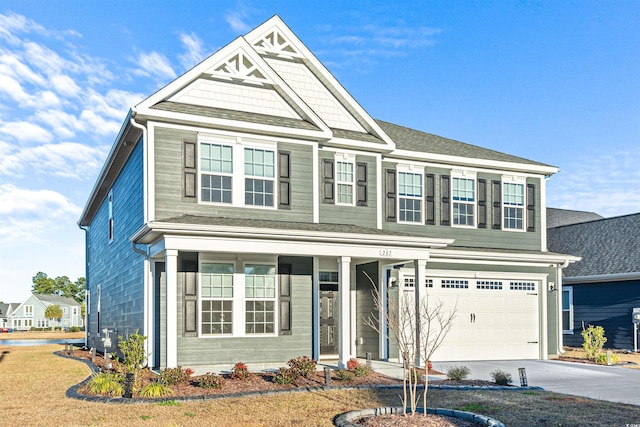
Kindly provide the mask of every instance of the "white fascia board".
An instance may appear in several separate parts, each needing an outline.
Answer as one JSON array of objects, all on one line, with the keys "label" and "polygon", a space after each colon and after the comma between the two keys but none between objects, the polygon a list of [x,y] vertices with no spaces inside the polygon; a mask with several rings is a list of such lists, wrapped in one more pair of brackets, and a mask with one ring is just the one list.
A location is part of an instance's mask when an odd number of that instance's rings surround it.
[{"label": "white fascia board", "polygon": [[194,123],[200,123],[214,127],[220,127],[237,129],[241,131],[246,130],[253,131],[257,133],[279,134],[288,135],[292,137],[306,138],[312,140],[328,140],[332,135],[331,130],[310,130],[269,125],[209,117],[200,116],[196,116],[188,114],[154,109],[136,110],[136,117],[143,117],[152,120],[164,119],[170,121],[176,120]]},{"label": "white fascia board", "polygon": [[515,262],[519,264],[525,262],[532,262],[537,265],[542,264],[552,268],[556,264],[571,263],[581,261],[580,257],[569,255],[547,254],[543,253],[535,254],[526,254],[497,252],[493,253],[489,247],[486,251],[457,251],[454,249],[440,250],[442,249],[433,249],[431,258],[432,262],[438,261],[445,262],[448,260],[473,260],[495,262],[493,261],[508,262]]},{"label": "white fascia board", "polygon": [[608,274],[600,275],[582,276],[568,277],[564,277],[562,280],[564,285],[572,284],[572,285],[584,283],[611,282],[623,281],[632,280],[640,280],[640,272],[631,272],[627,273]]},{"label": "white fascia board", "polygon": [[[549,275],[545,273],[526,273],[497,271],[474,271],[429,269],[429,263],[427,263],[427,276],[430,278],[438,277],[439,278],[454,278],[475,279],[486,280],[490,279],[535,280],[545,280]],[[404,268],[400,270],[407,276],[413,276],[413,268]],[[429,261],[434,262],[431,258]]]},{"label": "white fascia board", "polygon": [[375,121],[346,90],[342,85],[315,56],[277,14],[267,21],[247,34],[245,38],[252,44],[260,40],[267,33],[275,29],[282,33],[300,54],[294,57],[301,58],[316,74],[321,76],[320,80],[325,81],[330,92],[335,91],[334,95],[340,100],[343,100],[350,105],[350,112],[354,112],[361,117],[358,118],[368,125],[364,126],[381,138],[386,143],[386,150],[395,150],[395,144],[391,138],[385,133]]},{"label": "white fascia board", "polygon": [[527,164],[514,162],[510,162],[453,156],[428,153],[424,153],[406,150],[396,150],[389,154],[394,157],[382,159],[386,161],[402,161],[403,158],[426,161],[436,161],[444,163],[449,167],[456,165],[485,168],[498,169],[508,171],[536,173],[537,174],[551,175],[558,172],[559,168],[552,166]]}]

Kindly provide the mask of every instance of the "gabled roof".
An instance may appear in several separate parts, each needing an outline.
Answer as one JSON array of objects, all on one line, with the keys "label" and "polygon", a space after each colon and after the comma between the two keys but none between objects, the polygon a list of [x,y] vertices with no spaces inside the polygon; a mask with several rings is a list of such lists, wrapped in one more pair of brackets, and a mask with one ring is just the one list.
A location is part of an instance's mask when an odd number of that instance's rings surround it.
[{"label": "gabled roof", "polygon": [[575,224],[603,219],[604,217],[594,212],[581,211],[564,209],[554,208],[549,207],[547,210],[547,228],[552,228],[567,225]]},{"label": "gabled roof", "polygon": [[77,306],[81,305],[78,302],[71,298],[52,295],[36,294],[32,295],[46,306],[55,304],[71,306]]},{"label": "gabled roof", "polygon": [[574,255],[582,257],[582,261],[572,264],[564,270],[565,277],[580,277],[633,274],[640,273],[640,213],[627,215],[576,224],[556,227],[548,230],[548,248],[552,251]]}]

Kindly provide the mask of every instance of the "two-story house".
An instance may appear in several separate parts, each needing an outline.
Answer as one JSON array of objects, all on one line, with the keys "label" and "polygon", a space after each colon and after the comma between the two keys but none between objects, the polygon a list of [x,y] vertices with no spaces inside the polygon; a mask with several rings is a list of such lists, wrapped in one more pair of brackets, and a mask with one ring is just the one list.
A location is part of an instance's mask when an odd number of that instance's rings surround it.
[{"label": "two-story house", "polygon": [[[31,294],[27,299],[12,310],[8,317],[8,325],[15,330],[30,330],[33,328],[49,328],[53,326],[55,328],[68,329],[72,327],[83,327],[83,317],[81,314],[81,306],[75,299],[53,295]],[[49,319],[45,317],[46,308],[51,305],[59,305],[62,311],[62,317],[58,319]]]},{"label": "two-story house", "polygon": [[162,367],[283,362],[299,355],[346,360],[354,356],[386,359],[394,355],[386,338],[364,324],[363,319],[373,312],[372,280],[385,296],[389,287],[424,294],[458,308],[454,328],[433,360],[544,358],[557,354],[561,344],[560,270],[576,258],[546,251],[545,184],[555,167],[373,119],[277,15],[245,35],[241,36],[130,110],[86,204],[78,225],[86,230],[88,345],[113,352],[118,337],[137,331],[146,335],[151,366]]}]

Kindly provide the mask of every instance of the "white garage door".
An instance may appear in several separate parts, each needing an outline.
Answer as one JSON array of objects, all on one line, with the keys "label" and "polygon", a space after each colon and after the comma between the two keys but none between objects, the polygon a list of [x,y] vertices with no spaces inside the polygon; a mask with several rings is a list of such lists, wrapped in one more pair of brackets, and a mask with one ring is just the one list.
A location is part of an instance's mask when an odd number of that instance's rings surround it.
[{"label": "white garage door", "polygon": [[[432,361],[497,360],[524,359],[539,359],[539,329],[538,300],[539,282],[535,281],[429,278],[427,292],[430,304],[442,301],[446,313],[455,307],[456,313],[453,326],[442,345],[432,357]],[[404,294],[411,298],[413,291],[406,288]]]}]

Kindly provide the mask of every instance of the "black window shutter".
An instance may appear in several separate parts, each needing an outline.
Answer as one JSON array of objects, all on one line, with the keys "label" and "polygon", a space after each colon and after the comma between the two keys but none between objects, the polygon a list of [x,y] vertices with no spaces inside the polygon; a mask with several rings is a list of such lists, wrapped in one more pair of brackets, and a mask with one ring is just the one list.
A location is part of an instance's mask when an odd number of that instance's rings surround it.
[{"label": "black window shutter", "polygon": [[291,295],[292,291],[291,282],[291,273],[292,267],[288,264],[281,264],[279,267],[279,306],[280,310],[279,317],[279,335],[291,335],[292,331],[292,312]]},{"label": "black window shutter", "polygon": [[185,201],[190,201],[194,202],[197,200],[196,193],[197,186],[196,143],[192,141],[183,141],[183,197]]},{"label": "black window shutter", "polygon": [[527,184],[527,231],[534,232],[536,228],[535,227],[536,220],[535,213],[535,184]]},{"label": "black window shutter", "polygon": [[323,176],[323,203],[328,203],[332,204],[335,203],[334,188],[334,163],[333,159],[323,159],[323,170],[322,168]]},{"label": "black window shutter", "polygon": [[357,172],[356,174],[357,198],[356,200],[357,206],[367,206],[367,164],[363,162],[358,162],[356,166]]},{"label": "black window shutter", "polygon": [[184,327],[183,336],[197,336],[197,272],[179,272],[178,275],[182,280],[184,313]]},{"label": "black window shutter", "polygon": [[278,154],[279,159],[278,168],[279,174],[278,172],[279,192],[278,190],[279,206],[280,209],[291,209],[290,194],[290,153],[286,151],[279,151]]},{"label": "black window shutter", "polygon": [[396,222],[397,218],[396,217],[396,204],[397,200],[396,195],[396,171],[393,169],[385,169],[385,179],[386,201],[386,221],[391,222]]},{"label": "black window shutter", "polygon": [[502,208],[501,203],[501,182],[493,180],[492,183],[492,229],[501,229]]},{"label": "black window shutter", "polygon": [[425,180],[426,188],[426,225],[435,225],[435,174],[426,174]]},{"label": "black window shutter", "polygon": [[451,224],[450,215],[451,217],[450,194],[450,177],[447,175],[442,175],[440,180],[441,182],[440,190],[441,194],[441,225],[449,226]]},{"label": "black window shutter", "polygon": [[477,192],[478,192],[477,198],[478,202],[478,228],[487,228],[487,217],[486,194],[486,179],[478,179],[477,182],[478,188]]}]

